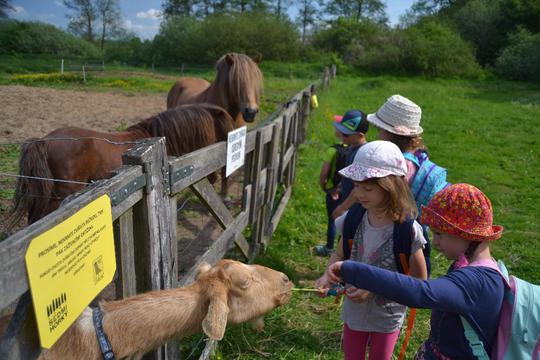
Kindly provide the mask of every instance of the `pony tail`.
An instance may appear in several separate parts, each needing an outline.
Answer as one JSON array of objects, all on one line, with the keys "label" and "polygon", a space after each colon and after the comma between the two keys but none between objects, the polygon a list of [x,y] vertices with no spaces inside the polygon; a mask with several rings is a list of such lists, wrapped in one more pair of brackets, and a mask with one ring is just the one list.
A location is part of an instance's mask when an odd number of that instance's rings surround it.
[{"label": "pony tail", "polygon": [[[49,203],[53,190],[54,182],[34,179],[22,178],[17,179],[14,204],[7,218],[7,231],[11,230],[23,217],[28,216],[28,225],[43,217]],[[34,138],[27,140],[30,142],[22,146],[21,151],[21,156],[19,162],[19,175],[47,178],[52,178],[52,174],[48,166],[47,158],[48,158],[46,142],[39,139]]]}]

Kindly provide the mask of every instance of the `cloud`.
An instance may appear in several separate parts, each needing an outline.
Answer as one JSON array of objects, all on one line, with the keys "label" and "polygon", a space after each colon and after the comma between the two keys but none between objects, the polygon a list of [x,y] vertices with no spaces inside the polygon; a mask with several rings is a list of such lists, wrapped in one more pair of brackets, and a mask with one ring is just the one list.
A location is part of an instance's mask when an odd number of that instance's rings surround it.
[{"label": "cloud", "polygon": [[157,10],[153,8],[150,8],[150,9],[144,12],[138,12],[136,15],[137,18],[143,19],[160,20],[158,19],[162,16],[161,11]]},{"label": "cloud", "polygon": [[145,39],[153,38],[157,34],[159,29],[159,25],[158,23],[150,25],[143,25],[138,23],[134,23],[129,19],[124,19],[124,26],[127,30],[135,33],[142,38]]},{"label": "cloud", "polygon": [[27,12],[26,11],[22,6],[13,6],[13,10],[12,8],[11,12],[18,15],[21,15]]},{"label": "cloud", "polygon": [[62,1],[56,0],[55,3],[56,5],[60,7],[64,7],[64,3]]}]

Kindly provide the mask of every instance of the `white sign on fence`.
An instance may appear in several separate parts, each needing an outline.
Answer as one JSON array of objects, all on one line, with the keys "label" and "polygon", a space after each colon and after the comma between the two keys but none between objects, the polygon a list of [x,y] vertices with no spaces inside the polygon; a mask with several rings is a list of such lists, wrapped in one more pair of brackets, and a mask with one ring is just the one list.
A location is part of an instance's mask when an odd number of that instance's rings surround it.
[{"label": "white sign on fence", "polygon": [[247,126],[242,127],[228,133],[227,150],[226,178],[244,164],[245,156],[245,146],[246,142]]}]

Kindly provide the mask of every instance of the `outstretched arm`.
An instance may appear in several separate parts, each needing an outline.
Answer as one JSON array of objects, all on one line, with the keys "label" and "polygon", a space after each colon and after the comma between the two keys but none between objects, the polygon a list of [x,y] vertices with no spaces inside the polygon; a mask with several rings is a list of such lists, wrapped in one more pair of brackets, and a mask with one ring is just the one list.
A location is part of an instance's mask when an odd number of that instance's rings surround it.
[{"label": "outstretched arm", "polygon": [[329,277],[332,281],[341,278],[346,282],[359,288],[368,290],[381,296],[411,307],[436,309],[443,311],[465,314],[470,310],[471,304],[478,300],[477,297],[486,285],[486,278],[479,273],[480,268],[468,268],[452,272],[435,280],[421,280],[405,275],[358,262],[346,261],[334,263],[329,270]]}]

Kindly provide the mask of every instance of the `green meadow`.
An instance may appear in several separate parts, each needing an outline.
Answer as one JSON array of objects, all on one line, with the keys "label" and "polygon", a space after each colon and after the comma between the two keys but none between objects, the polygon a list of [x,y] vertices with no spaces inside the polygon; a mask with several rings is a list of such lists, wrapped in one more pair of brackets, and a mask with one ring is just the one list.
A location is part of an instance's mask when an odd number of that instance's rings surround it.
[{"label": "green meadow", "polygon": [[[342,77],[338,75],[330,89],[319,93],[319,106],[310,119],[307,140],[301,147],[297,164],[297,177],[293,195],[269,247],[255,262],[283,271],[300,287],[312,287],[314,282],[325,270],[327,259],[313,256],[314,245],[325,242],[326,220],[323,194],[318,187],[318,176],[325,149],[335,141],[331,116],[353,108],[374,112],[391,94],[401,94],[417,102],[423,109],[424,140],[434,161],[448,169],[449,182],[468,182],[482,189],[491,198],[494,208],[494,222],[505,226],[504,237],[493,245],[494,255],[504,260],[512,273],[535,283],[540,283],[540,127],[540,85],[494,80],[475,81],[430,79],[405,77]],[[334,298],[320,298],[308,293],[294,293],[291,302],[266,316],[266,327],[263,333],[254,333],[248,325],[230,326],[214,358],[236,359],[342,359],[340,341],[341,337],[340,305],[334,303]],[[128,75],[117,72],[90,75],[86,84],[78,79],[59,78],[55,74],[26,76],[3,73],[0,77],[0,84],[18,84],[98,91],[120,91],[134,94],[166,92],[175,78],[167,74],[159,76],[148,71]],[[285,75],[270,75],[265,73],[265,88],[262,101],[262,118],[309,83],[309,78],[291,78]],[[407,351],[407,358],[412,358],[414,351],[429,332],[429,310],[420,310],[412,340]],[[182,342],[184,359],[197,359],[205,342],[205,336],[197,335]],[[18,148],[10,146],[0,149],[0,171],[15,172]],[[449,264],[441,255],[435,252],[432,256],[433,276],[444,274]],[[13,189],[1,189],[0,199],[7,200],[13,196]],[[368,133],[369,140],[376,140],[376,131],[373,127]],[[212,71],[199,74],[209,79],[213,78]]]},{"label": "green meadow", "polygon": [[[482,189],[491,198],[494,208],[494,222],[505,226],[504,237],[493,244],[494,255],[504,260],[512,273],[534,283],[540,283],[540,143],[540,87],[524,83],[497,81],[430,80],[421,78],[369,77],[347,78],[338,76],[329,90],[319,94],[320,107],[310,119],[307,141],[300,149],[297,178],[292,198],[266,253],[256,261],[284,271],[301,287],[312,287],[314,282],[324,271],[327,259],[315,257],[311,248],[325,241],[326,220],[323,194],[318,187],[318,176],[325,148],[335,141],[331,115],[355,108],[373,113],[391,94],[401,94],[417,102],[423,109],[424,140],[434,161],[448,169],[449,182],[468,182]],[[342,323],[339,318],[340,310],[332,298],[320,298],[308,293],[295,293],[290,304],[278,309],[266,317],[266,328],[263,334],[256,334],[246,325],[229,328],[224,339],[220,344],[218,355],[228,359],[342,359],[340,344]],[[420,310],[406,355],[409,360],[429,331],[429,310]],[[433,277],[445,274],[450,262],[435,251],[432,255]],[[368,133],[369,140],[376,140],[376,129],[372,128]],[[194,337],[190,344],[197,343],[202,337]]]}]

